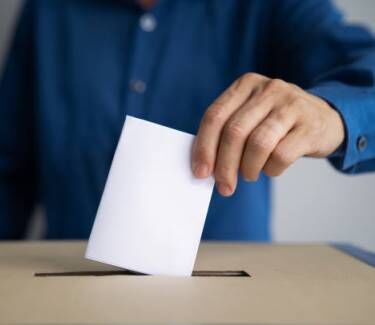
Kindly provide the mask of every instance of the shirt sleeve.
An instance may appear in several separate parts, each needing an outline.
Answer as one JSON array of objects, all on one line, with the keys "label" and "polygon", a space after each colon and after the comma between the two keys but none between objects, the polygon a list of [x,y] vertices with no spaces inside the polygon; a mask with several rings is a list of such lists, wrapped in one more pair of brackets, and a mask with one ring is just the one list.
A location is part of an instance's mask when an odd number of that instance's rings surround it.
[{"label": "shirt sleeve", "polygon": [[35,166],[34,143],[35,134],[34,129],[34,95],[33,66],[32,11],[30,2],[27,2],[21,12],[14,37],[3,69],[3,73],[0,83],[0,239],[18,239],[24,237],[28,222],[35,203]]},{"label": "shirt sleeve", "polygon": [[357,173],[371,171],[375,171],[375,39],[368,30],[361,26],[345,24],[341,13],[334,6],[331,1],[323,0],[285,0],[275,2],[273,10],[273,26],[271,30],[270,53],[272,53],[271,75],[282,78],[300,85],[309,92],[324,99],[335,109],[339,112],[344,122],[346,133],[345,141],[342,147],[328,158],[331,163],[336,169],[348,173]]}]

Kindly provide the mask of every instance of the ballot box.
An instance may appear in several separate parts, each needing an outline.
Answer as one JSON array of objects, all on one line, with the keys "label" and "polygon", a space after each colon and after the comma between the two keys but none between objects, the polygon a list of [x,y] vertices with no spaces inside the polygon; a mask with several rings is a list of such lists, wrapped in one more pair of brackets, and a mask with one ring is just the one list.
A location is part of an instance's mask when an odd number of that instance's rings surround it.
[{"label": "ballot box", "polygon": [[85,242],[9,242],[0,244],[0,324],[316,324],[375,324],[375,268],[331,246],[317,245],[279,245],[232,243],[201,243],[193,277],[149,276],[130,272],[84,259]]}]

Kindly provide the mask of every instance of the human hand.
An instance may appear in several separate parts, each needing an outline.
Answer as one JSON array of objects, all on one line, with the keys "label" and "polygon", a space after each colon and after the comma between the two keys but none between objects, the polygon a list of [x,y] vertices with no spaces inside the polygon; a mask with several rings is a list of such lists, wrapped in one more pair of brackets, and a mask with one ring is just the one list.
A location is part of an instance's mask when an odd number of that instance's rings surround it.
[{"label": "human hand", "polygon": [[212,103],[203,116],[197,136],[194,142],[192,154],[192,167],[194,175],[199,178],[203,178],[213,175],[219,192],[224,196],[231,196],[236,189],[238,169],[246,181],[256,181],[261,171],[270,176],[278,176],[295,161],[301,156],[320,157],[326,157],[337,149],[344,140],[345,133],[343,122],[338,112],[322,99],[306,92],[297,86],[278,79],[271,79],[255,73],[247,73],[238,79]]}]

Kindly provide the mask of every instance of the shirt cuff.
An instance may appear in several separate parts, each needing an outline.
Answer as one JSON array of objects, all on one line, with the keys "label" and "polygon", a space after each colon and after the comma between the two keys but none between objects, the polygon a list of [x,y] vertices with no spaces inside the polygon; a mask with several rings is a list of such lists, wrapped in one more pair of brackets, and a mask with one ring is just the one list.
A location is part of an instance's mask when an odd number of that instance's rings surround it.
[{"label": "shirt cuff", "polygon": [[306,91],[325,100],[340,114],[345,126],[345,137],[344,144],[333,153],[328,158],[332,165],[338,170],[350,173],[356,172],[356,165],[362,161],[375,157],[375,146],[369,146],[368,141],[370,135],[367,132],[365,126],[372,123],[366,119],[370,108],[373,103],[373,96],[370,92],[370,89],[350,86],[336,81],[330,81],[318,85]]}]

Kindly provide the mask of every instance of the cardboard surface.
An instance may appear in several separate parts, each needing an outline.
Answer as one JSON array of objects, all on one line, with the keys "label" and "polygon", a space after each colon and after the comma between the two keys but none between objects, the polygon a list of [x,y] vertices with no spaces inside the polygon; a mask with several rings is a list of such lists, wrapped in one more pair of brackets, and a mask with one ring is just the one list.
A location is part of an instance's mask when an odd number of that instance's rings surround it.
[{"label": "cardboard surface", "polygon": [[200,246],[195,270],[218,271],[222,270],[245,271],[252,277],[171,277],[127,275],[34,277],[35,272],[43,273],[117,270],[83,258],[86,243],[82,242],[0,243],[0,324],[179,324],[370,324],[375,324],[375,269],[331,247],[325,246],[313,246],[234,244],[204,244]]}]

